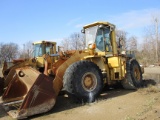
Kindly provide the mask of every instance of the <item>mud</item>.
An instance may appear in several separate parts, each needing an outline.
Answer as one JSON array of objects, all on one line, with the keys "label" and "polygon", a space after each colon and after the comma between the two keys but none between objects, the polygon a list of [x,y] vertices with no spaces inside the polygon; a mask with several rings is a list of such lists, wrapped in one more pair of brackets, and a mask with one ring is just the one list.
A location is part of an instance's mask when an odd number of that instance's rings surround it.
[{"label": "mud", "polygon": [[[52,110],[46,113],[45,113],[27,118],[27,119],[34,120],[83,120],[135,120],[160,120],[160,70],[159,66],[154,69],[154,68],[148,69],[150,68],[145,68],[145,74],[143,75],[144,81],[147,87],[142,88],[138,90],[125,90],[120,87],[115,89],[105,89],[95,102],[90,104],[78,103],[70,97],[66,95],[62,95],[58,96],[56,104]],[[11,120],[13,119],[9,116],[7,114],[4,110],[0,104],[0,119],[5,120]]]}]

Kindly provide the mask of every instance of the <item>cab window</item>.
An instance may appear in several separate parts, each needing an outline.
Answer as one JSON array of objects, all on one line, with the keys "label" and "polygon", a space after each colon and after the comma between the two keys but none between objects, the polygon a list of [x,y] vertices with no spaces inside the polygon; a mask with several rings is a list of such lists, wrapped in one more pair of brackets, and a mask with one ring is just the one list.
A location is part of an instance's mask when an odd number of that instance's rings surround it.
[{"label": "cab window", "polygon": [[42,44],[35,44],[34,47],[34,57],[37,57],[42,56]]},{"label": "cab window", "polygon": [[95,43],[96,42],[97,49],[101,51],[104,51],[104,44],[103,37],[103,33],[102,29],[98,29],[96,39]]},{"label": "cab window", "polygon": [[111,47],[111,43],[110,30],[111,29],[107,28],[105,29],[104,30],[104,35],[105,47],[107,52],[111,52],[112,51]]},{"label": "cab window", "polygon": [[52,44],[46,44],[46,54],[51,54],[50,51],[51,53],[50,49],[52,48]]}]

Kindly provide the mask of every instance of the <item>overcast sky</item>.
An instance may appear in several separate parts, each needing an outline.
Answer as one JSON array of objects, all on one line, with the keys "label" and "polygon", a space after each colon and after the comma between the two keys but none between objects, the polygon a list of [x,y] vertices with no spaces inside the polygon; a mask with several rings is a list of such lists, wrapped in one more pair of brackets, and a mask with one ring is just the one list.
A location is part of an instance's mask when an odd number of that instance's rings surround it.
[{"label": "overcast sky", "polygon": [[151,20],[152,16],[156,16],[160,19],[160,0],[0,0],[0,42],[7,43],[13,42],[22,45],[28,41],[53,40],[59,43],[60,45],[61,39],[68,37],[71,34],[75,32],[80,32],[83,25],[91,23],[97,21],[107,21],[116,25],[118,29],[124,30],[128,32],[128,36],[133,36],[131,35],[137,36],[141,42],[144,34],[144,28],[151,24]]}]

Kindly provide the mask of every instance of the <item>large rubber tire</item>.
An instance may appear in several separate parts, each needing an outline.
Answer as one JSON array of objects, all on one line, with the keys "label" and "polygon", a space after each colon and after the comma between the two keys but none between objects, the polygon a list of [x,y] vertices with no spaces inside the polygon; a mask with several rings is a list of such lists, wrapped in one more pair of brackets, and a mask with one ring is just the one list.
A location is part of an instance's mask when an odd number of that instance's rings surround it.
[{"label": "large rubber tire", "polygon": [[127,73],[126,72],[126,77],[122,82],[123,87],[126,89],[136,89],[142,87],[142,73],[139,63],[134,59],[130,59],[132,60],[127,61],[126,65],[126,69]]},{"label": "large rubber tire", "polygon": [[75,97],[84,102],[94,102],[96,97],[99,95],[103,87],[103,79],[101,71],[97,65],[92,62],[88,61],[78,61],[69,66],[66,71],[64,75],[63,81],[64,83],[64,88],[69,94],[73,94]]}]

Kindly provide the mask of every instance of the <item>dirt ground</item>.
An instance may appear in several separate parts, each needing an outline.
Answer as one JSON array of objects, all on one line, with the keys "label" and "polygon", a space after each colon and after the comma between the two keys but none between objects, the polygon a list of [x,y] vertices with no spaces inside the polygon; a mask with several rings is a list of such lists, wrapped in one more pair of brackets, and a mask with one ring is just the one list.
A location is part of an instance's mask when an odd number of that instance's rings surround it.
[{"label": "dirt ground", "polygon": [[[154,86],[152,85],[148,86],[150,87],[142,88],[140,89],[135,91],[131,90],[127,90],[120,88],[116,89],[104,90],[100,96],[96,101],[96,102],[89,104],[79,104],[75,103],[72,99],[66,96],[59,96],[56,104],[52,110],[48,112],[43,114],[37,115],[27,118],[27,119],[34,120],[160,120],[160,71],[160,67],[153,67],[151,68],[145,68],[145,73],[143,76],[144,80],[148,80],[149,81],[144,83],[149,84],[147,83],[154,84]],[[7,114],[2,107],[1,103],[0,106],[0,119],[5,120],[11,120],[13,119],[9,116]],[[155,82],[157,83],[155,86]]]}]

